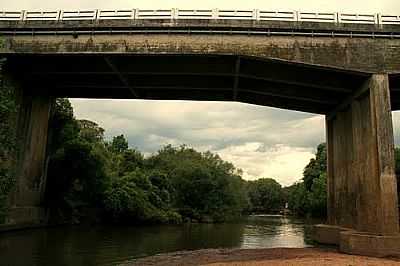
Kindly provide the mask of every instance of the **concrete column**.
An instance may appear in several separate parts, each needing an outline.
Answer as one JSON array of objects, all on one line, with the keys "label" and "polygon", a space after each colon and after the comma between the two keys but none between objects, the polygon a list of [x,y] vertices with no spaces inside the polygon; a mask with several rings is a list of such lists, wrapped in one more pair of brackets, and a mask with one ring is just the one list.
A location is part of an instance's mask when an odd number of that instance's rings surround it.
[{"label": "concrete column", "polygon": [[42,223],[45,217],[43,208],[41,208],[45,186],[46,178],[46,155],[49,119],[52,103],[52,99],[48,97],[34,96],[26,95],[21,89],[18,98],[18,103],[17,140],[18,152],[17,157],[16,180],[16,186],[14,194],[12,196],[10,213],[8,221],[9,224],[31,224]]},{"label": "concrete column", "polygon": [[320,225],[315,228],[315,236],[316,240],[323,243],[338,244],[341,251],[356,254],[380,256],[395,255],[400,255],[400,244],[397,190],[394,160],[394,146],[388,75],[384,74],[373,74],[366,85],[368,87],[343,110],[326,120],[328,159],[328,225]]}]

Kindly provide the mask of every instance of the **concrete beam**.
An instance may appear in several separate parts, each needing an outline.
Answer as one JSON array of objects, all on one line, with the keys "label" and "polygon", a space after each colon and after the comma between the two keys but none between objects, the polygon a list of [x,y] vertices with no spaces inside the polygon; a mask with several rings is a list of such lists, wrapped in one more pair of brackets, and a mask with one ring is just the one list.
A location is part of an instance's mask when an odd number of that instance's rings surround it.
[{"label": "concrete beam", "polygon": [[107,64],[114,73],[118,76],[120,80],[129,90],[135,98],[139,98],[139,96],[135,89],[133,87],[128,81],[125,77],[118,69],[114,64],[110,58],[106,56],[104,59]]}]

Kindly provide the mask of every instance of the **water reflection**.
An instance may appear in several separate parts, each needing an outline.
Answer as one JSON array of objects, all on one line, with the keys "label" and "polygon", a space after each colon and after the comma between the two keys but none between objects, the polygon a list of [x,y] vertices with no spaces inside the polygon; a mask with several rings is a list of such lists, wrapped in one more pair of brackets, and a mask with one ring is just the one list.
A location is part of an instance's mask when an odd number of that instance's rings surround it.
[{"label": "water reflection", "polygon": [[[268,215],[262,215],[258,216],[252,216],[248,217],[243,239],[242,248],[259,248],[263,247],[267,248],[276,247],[307,247],[311,246],[310,239],[305,237],[305,228],[307,225],[301,220],[286,217],[277,215],[278,216]],[[266,221],[268,221],[268,225],[266,225]]]},{"label": "water reflection", "polygon": [[304,247],[309,246],[308,237],[308,231],[309,225],[302,220],[287,218],[280,216],[252,216],[240,222],[228,224],[195,224],[180,226],[123,227],[110,226],[92,227],[87,226],[71,227],[62,227],[5,233],[0,235],[0,265],[110,265],[114,265],[127,260],[159,253],[181,250],[189,250],[205,248],[231,248],[235,247],[248,248],[279,247]]}]

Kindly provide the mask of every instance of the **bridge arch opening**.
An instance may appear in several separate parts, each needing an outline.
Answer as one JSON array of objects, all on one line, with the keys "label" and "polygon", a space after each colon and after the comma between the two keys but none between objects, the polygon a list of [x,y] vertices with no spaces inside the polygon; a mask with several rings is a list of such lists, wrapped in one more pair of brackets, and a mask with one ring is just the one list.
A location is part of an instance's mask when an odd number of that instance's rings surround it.
[{"label": "bridge arch opening", "polygon": [[[325,243],[339,244],[342,251],[361,254],[384,255],[400,254],[399,216],[397,206],[398,202],[394,169],[394,147],[391,111],[400,107],[396,96],[399,83],[399,74],[372,73],[271,59],[245,56],[220,54],[154,54],[150,55],[128,54],[83,54],[48,54],[35,55],[23,54],[12,54],[7,59],[7,72],[18,76],[21,87],[21,106],[19,127],[23,151],[19,158],[21,166],[18,178],[42,178],[46,153],[47,129],[52,100],[56,97],[167,100],[233,101],[325,115],[328,152],[328,225],[316,226],[316,240]],[[29,197],[24,198],[20,204],[31,204]],[[34,198],[36,206],[40,206],[40,198]],[[17,193],[28,193],[23,186]]]}]

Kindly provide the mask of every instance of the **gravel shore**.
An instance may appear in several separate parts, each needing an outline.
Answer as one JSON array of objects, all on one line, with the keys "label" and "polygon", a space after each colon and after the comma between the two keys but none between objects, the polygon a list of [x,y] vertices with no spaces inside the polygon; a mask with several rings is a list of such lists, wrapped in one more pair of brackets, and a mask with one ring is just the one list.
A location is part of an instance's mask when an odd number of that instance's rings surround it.
[{"label": "gravel shore", "polygon": [[342,265],[349,266],[361,265],[363,266],[400,265],[400,258],[376,258],[343,254],[332,248],[275,248],[271,249],[208,249],[192,251],[184,251],[171,253],[167,253],[140,259],[125,265],[156,266],[184,266],[197,265],[220,266],[258,266],[271,265],[278,266],[289,265],[332,266]]}]

